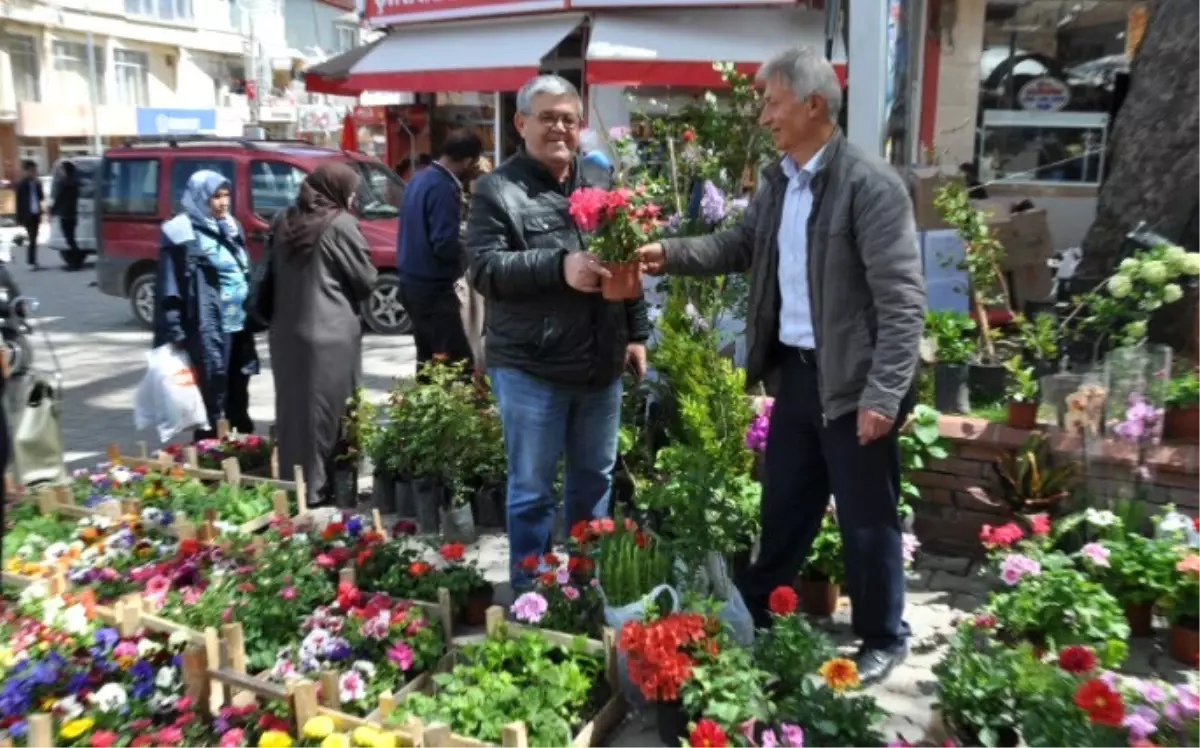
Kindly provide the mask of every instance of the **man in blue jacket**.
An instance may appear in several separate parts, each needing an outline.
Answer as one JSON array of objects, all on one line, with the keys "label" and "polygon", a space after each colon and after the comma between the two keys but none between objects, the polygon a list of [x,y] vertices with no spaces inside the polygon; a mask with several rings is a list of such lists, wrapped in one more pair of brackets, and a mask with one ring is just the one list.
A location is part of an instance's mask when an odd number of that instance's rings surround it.
[{"label": "man in blue jacket", "polygon": [[401,284],[401,300],[412,321],[419,366],[440,355],[451,361],[472,361],[471,350],[460,313],[460,301],[453,285],[465,272],[461,227],[462,192],[464,183],[474,176],[483,147],[478,134],[461,129],[449,134],[444,143],[441,156],[430,167],[415,174],[406,191],[401,205],[397,263]]}]

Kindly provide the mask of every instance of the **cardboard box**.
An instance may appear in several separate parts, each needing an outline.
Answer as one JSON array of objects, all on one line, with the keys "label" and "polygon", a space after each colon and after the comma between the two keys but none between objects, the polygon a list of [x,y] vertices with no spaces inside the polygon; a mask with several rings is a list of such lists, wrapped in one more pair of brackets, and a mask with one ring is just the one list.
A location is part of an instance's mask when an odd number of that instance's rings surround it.
[{"label": "cardboard box", "polygon": [[1052,287],[1053,274],[1047,263],[1054,250],[1047,215],[1045,209],[1035,208],[1014,214],[1009,213],[1011,206],[1016,200],[1011,198],[976,201],[976,205],[991,215],[988,222],[1005,251],[1005,256],[1000,269],[1005,273],[1014,309],[1022,309],[1027,301],[1041,301],[1047,298]]},{"label": "cardboard box", "polygon": [[948,228],[934,205],[934,198],[938,189],[944,185],[952,182],[963,183],[962,177],[956,169],[952,170],[947,167],[910,167],[903,174],[913,203],[916,225],[919,230],[928,230]]}]

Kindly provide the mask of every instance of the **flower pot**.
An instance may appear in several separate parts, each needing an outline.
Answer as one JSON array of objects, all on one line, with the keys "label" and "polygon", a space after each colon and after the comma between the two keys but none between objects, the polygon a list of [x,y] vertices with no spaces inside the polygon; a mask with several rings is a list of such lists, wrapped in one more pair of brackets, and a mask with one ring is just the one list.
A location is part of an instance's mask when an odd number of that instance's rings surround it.
[{"label": "flower pot", "polygon": [[604,299],[610,301],[621,301],[639,298],[643,292],[640,264],[636,261],[618,263],[604,262],[600,264],[611,273],[611,277],[603,278],[601,284],[601,294]]},{"label": "flower pot", "polygon": [[376,470],[372,477],[372,501],[373,507],[379,510],[381,514],[388,515],[396,513],[396,503],[395,478],[384,470]]},{"label": "flower pot", "polygon": [[1152,617],[1153,609],[1153,603],[1131,603],[1124,606],[1125,615],[1130,627],[1131,636],[1138,637],[1150,637],[1153,633]]},{"label": "flower pot", "polygon": [[1173,406],[1165,410],[1163,439],[1170,441],[1192,443],[1200,442],[1200,405],[1193,405],[1181,408]]},{"label": "flower pot", "polygon": [[492,604],[494,597],[494,586],[488,585],[471,592],[461,609],[460,616],[462,624],[468,626],[480,626],[486,623],[486,611]]},{"label": "flower pot", "polygon": [[1008,401],[1007,406],[1007,425],[1014,428],[1025,429],[1036,429],[1039,403],[1035,402],[1022,402]]},{"label": "flower pot", "polygon": [[655,702],[655,709],[657,732],[662,745],[671,746],[678,746],[685,742],[688,732],[689,717],[683,708],[680,700]]},{"label": "flower pot", "polygon": [[830,617],[836,612],[840,593],[840,585],[826,580],[818,580],[802,578],[798,589],[801,608],[806,614],[819,617]]},{"label": "flower pot", "polygon": [[968,386],[968,367],[963,365],[937,363],[934,368],[934,406],[941,412],[951,414],[968,412],[970,405],[970,398]]},{"label": "flower pot", "polygon": [[1173,659],[1191,667],[1195,667],[1200,664],[1200,628],[1183,623],[1174,623],[1169,632],[1169,652]]},{"label": "flower pot", "polygon": [[506,529],[506,512],[505,489],[501,484],[493,486],[486,486],[478,490],[472,497],[475,522],[478,529]]},{"label": "flower pot", "polygon": [[414,478],[412,485],[412,496],[418,533],[423,534],[437,534],[439,530],[440,509],[443,503],[444,488],[437,478],[428,476]]},{"label": "flower pot", "polygon": [[356,466],[337,466],[331,478],[332,501],[334,506],[341,508],[353,508],[357,507],[358,491],[358,472]]},{"label": "flower pot", "polygon": [[440,515],[443,538],[448,542],[458,542],[468,544],[474,543],[478,538],[471,503],[462,503],[462,504],[440,509]]},{"label": "flower pot", "polygon": [[394,499],[395,513],[399,518],[408,519],[415,518],[415,504],[413,492],[413,483],[410,478],[398,476],[394,478]]},{"label": "flower pot", "polygon": [[968,382],[971,401],[978,403],[992,403],[1000,401],[1004,396],[1008,375],[1007,371],[1002,364],[986,364],[975,362],[968,365]]}]

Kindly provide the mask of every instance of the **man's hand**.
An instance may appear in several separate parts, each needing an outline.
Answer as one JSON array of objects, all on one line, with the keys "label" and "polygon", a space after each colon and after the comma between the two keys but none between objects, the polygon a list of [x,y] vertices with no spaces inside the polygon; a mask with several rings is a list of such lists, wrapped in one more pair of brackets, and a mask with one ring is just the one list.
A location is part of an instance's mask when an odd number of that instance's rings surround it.
[{"label": "man's hand", "polygon": [[652,275],[658,275],[663,273],[665,269],[665,251],[661,243],[656,242],[644,246],[635,251],[643,272]]},{"label": "man's hand", "polygon": [[859,407],[857,415],[857,433],[860,445],[865,445],[887,434],[893,426],[894,420],[871,409]]},{"label": "man's hand", "polygon": [[599,291],[602,278],[611,277],[611,273],[601,266],[595,255],[582,251],[574,251],[567,254],[563,261],[563,271],[564,279],[570,287],[585,293],[594,293]]},{"label": "man's hand", "polygon": [[645,343],[631,343],[627,345],[625,361],[626,368],[632,369],[636,375],[639,381],[643,379],[647,372],[647,355]]}]

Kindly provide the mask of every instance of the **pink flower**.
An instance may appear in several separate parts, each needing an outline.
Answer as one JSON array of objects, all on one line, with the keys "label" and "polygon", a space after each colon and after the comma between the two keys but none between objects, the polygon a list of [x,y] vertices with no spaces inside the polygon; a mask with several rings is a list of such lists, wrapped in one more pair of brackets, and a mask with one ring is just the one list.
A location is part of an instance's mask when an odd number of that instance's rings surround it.
[{"label": "pink flower", "polygon": [[561,589],[566,598],[573,601],[579,599],[580,595],[578,589],[570,585],[564,585]]},{"label": "pink flower", "polygon": [[113,650],[113,657],[116,659],[133,658],[137,658],[137,645],[130,641],[126,640],[118,643]]},{"label": "pink flower", "polygon": [[1086,558],[1094,565],[1104,567],[1109,567],[1109,558],[1111,554],[1109,550],[1098,542],[1090,542],[1081,548],[1081,554]]},{"label": "pink flower", "polygon": [[317,556],[315,561],[319,567],[326,568],[332,568],[336,563],[334,559],[328,554],[322,553]]},{"label": "pink flower", "polygon": [[1042,570],[1039,562],[1021,554],[1009,554],[1002,563],[1001,574],[1003,581],[1010,586],[1014,586],[1026,575],[1039,576]]},{"label": "pink flower", "polygon": [[171,583],[167,577],[159,575],[153,577],[147,582],[146,589],[146,595],[151,596],[163,596],[169,591]]},{"label": "pink flower", "polygon": [[556,583],[561,586],[568,584],[570,580],[569,570],[565,567],[561,567],[556,572]]},{"label": "pink flower", "polygon": [[778,748],[778,740],[774,730],[768,729],[763,732],[761,736],[761,748]]},{"label": "pink flower", "polygon": [[155,744],[166,746],[172,746],[178,744],[183,738],[183,732],[179,727],[171,726],[160,729],[155,735]]},{"label": "pink flower", "polygon": [[894,739],[890,740],[886,744],[888,748],[912,748],[913,744],[908,741],[898,733]]},{"label": "pink flower", "polygon": [[292,600],[296,597],[297,593],[295,588],[291,586],[287,586],[282,589],[280,593],[281,597],[285,600]]},{"label": "pink flower", "polygon": [[398,667],[402,671],[408,671],[412,665],[413,659],[413,653],[410,647],[402,641],[397,641],[387,651],[388,659]]},{"label": "pink flower", "polygon": [[548,609],[548,604],[545,598],[537,592],[528,592],[519,596],[511,606],[511,611],[518,620],[526,623],[535,624],[541,621]]},{"label": "pink flower", "polygon": [[405,635],[410,637],[414,636],[424,629],[426,625],[424,620],[418,618],[410,621],[405,628]]},{"label": "pink flower", "polygon": [[802,728],[796,724],[782,723],[780,730],[785,745],[791,748],[804,748],[804,733]]},{"label": "pink flower", "polygon": [[739,731],[746,740],[749,745],[755,745],[756,741],[755,736],[755,730],[757,723],[757,718],[751,717],[740,724]]},{"label": "pink flower", "polygon": [[182,593],[182,597],[184,604],[190,605],[196,603],[202,595],[202,591],[198,587],[190,586],[184,589]]},{"label": "pink flower", "polygon": [[221,615],[221,619],[223,623],[229,623],[232,619],[233,613],[232,608],[228,607],[222,611]]},{"label": "pink flower", "polygon": [[569,198],[569,213],[579,227],[586,232],[596,231],[602,220],[609,201],[609,191],[600,188],[584,187],[573,192]]}]

